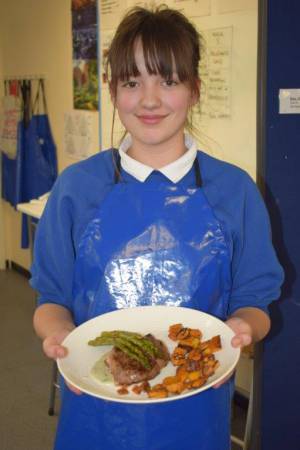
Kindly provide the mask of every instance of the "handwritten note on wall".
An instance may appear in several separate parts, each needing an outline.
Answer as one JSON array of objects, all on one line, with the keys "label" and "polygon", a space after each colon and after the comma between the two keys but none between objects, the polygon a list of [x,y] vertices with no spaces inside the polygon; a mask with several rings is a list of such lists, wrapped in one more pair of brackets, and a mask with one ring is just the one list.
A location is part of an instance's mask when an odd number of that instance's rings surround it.
[{"label": "handwritten note on wall", "polygon": [[200,109],[199,112],[203,117],[216,118],[226,118],[231,116],[231,80],[232,58],[232,42],[233,32],[232,27],[225,27],[202,31],[202,35],[204,39],[204,57],[200,65],[200,77],[202,81]]},{"label": "handwritten note on wall", "polygon": [[72,158],[78,159],[82,159],[90,156],[93,152],[92,141],[94,122],[95,114],[85,111],[79,111],[75,111],[67,112],[64,116],[64,151],[66,155]]}]

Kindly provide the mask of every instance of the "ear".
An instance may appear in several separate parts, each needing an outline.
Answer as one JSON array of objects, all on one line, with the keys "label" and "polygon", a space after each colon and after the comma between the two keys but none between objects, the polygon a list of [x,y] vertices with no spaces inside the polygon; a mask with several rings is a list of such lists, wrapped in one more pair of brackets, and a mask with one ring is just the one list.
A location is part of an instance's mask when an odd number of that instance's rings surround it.
[{"label": "ear", "polygon": [[200,98],[201,80],[198,78],[195,83],[195,87],[193,91],[192,90],[191,103],[191,107],[192,107],[199,102]]}]

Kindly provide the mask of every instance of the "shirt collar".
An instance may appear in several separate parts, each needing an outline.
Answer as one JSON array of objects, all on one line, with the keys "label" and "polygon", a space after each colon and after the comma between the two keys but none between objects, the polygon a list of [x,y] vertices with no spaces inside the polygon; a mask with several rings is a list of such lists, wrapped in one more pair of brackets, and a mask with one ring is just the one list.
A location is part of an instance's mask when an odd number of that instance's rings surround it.
[{"label": "shirt collar", "polygon": [[[169,164],[159,169],[160,174],[161,173],[174,183],[179,181],[188,173],[192,166],[196,157],[197,151],[197,145],[194,139],[189,134],[185,134],[185,145],[187,150],[181,157]],[[129,156],[127,152],[132,142],[131,136],[127,135],[121,143],[119,148],[119,152],[121,161],[121,167],[128,173],[143,183],[146,179],[155,169],[136,160]]]}]

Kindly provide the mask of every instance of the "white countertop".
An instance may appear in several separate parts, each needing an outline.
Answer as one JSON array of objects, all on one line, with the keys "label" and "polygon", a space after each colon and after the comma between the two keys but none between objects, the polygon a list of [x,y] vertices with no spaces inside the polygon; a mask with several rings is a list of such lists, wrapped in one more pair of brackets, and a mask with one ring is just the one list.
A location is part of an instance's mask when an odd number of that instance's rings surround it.
[{"label": "white countertop", "polygon": [[42,196],[38,199],[31,200],[30,202],[17,204],[17,209],[18,211],[28,215],[29,216],[38,219],[41,217],[43,212],[46,205],[49,194],[49,193]]}]

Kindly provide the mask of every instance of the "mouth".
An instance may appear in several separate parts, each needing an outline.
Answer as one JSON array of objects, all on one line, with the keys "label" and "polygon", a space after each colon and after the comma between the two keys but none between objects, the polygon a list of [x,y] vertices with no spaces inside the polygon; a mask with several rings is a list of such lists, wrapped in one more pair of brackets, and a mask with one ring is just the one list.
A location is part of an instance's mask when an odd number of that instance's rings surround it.
[{"label": "mouth", "polygon": [[166,116],[167,115],[137,115],[137,118],[142,122],[146,124],[157,124],[161,122]]}]

